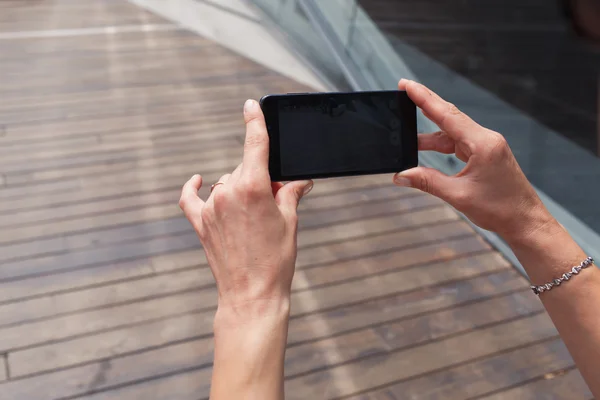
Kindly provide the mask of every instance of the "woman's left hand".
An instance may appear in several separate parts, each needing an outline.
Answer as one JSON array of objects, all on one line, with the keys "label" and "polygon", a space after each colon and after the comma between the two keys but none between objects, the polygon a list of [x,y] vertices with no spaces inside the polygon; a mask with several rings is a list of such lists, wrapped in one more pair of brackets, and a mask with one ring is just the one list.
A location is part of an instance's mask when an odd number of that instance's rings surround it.
[{"label": "woman's left hand", "polygon": [[214,186],[211,194],[205,202],[199,198],[198,191],[202,185],[202,177],[196,174],[184,185],[179,204],[196,231],[203,245],[218,288],[219,297],[217,314],[224,312],[242,317],[257,317],[256,313],[281,311],[281,307],[289,307],[289,299],[297,252],[296,238],[297,234],[297,207],[300,199],[312,189],[312,181],[298,181],[285,184],[271,183],[268,168],[269,140],[263,114],[258,103],[249,99],[244,106],[244,116],[246,124],[246,136],[243,161],[231,174],[224,175]]}]

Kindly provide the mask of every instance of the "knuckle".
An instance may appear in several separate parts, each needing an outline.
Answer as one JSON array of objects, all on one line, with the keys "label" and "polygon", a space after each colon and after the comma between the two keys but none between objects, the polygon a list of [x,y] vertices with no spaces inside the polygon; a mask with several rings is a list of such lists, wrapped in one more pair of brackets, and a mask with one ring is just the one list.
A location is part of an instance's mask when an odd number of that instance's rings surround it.
[{"label": "knuckle", "polygon": [[465,114],[454,104],[446,101],[445,111],[444,109],[443,115],[440,126],[442,128],[448,124],[448,122],[455,124],[465,118],[466,118]]},{"label": "knuckle", "polygon": [[213,194],[214,198],[213,197],[214,213],[223,213],[230,205],[232,197],[229,192],[226,188],[222,188],[217,191]]},{"label": "knuckle", "polygon": [[496,162],[505,160],[511,154],[509,145],[506,140],[503,136],[495,132],[489,142],[489,159]]},{"label": "knuckle", "polygon": [[178,204],[181,210],[185,211],[186,206],[187,202],[184,196],[182,195],[181,194]]},{"label": "knuckle", "polygon": [[237,186],[238,192],[239,197],[247,202],[255,201],[263,196],[263,191],[258,183],[253,179],[249,179],[244,182],[242,182]]},{"label": "knuckle", "polygon": [[222,204],[226,202],[227,200],[226,192],[225,188],[221,188],[223,189],[215,190],[215,192],[213,194],[214,199],[213,199],[215,204]]},{"label": "knuckle", "polygon": [[447,107],[447,111],[449,115],[455,116],[459,116],[464,115],[456,105],[452,103],[448,103]]},{"label": "knuckle", "polygon": [[419,179],[419,186],[421,190],[427,193],[433,194],[432,192],[432,188],[430,178],[425,175],[421,175]]},{"label": "knuckle", "polygon": [[465,190],[455,190],[452,194],[452,200],[453,204],[452,204],[456,209],[461,210],[467,209],[471,201],[471,197],[469,193]]}]

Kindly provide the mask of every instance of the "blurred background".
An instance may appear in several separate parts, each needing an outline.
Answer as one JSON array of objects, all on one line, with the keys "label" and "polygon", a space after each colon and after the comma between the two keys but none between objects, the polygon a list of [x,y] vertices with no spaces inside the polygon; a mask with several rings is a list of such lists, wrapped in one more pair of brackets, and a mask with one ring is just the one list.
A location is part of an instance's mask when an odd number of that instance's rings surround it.
[{"label": "blurred background", "polygon": [[[212,319],[216,305],[216,289],[201,246],[177,205],[181,185],[194,173],[202,173],[206,187],[239,164],[244,133],[241,109],[245,100],[271,93],[394,89],[400,77],[420,80],[482,124],[505,135],[524,170],[551,211],[590,255],[600,259],[600,215],[597,204],[600,169],[600,46],[583,37],[595,35],[586,20],[599,11],[593,0],[564,1],[318,0],[4,0],[0,2],[0,399],[208,399],[212,357]],[[593,398],[509,249],[495,234],[475,228],[445,203],[422,193],[393,187],[389,175],[319,181],[300,209],[299,252],[286,363],[287,399],[539,399]],[[462,163],[453,156],[422,153],[419,161],[448,173],[458,172]],[[427,133],[438,129],[420,114],[419,131]]]}]

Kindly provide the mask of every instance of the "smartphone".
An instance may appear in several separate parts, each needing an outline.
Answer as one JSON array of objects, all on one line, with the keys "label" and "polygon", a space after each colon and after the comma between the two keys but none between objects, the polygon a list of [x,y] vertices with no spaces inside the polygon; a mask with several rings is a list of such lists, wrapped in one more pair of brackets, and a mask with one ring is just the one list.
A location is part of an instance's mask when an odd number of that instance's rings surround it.
[{"label": "smartphone", "polygon": [[283,181],[398,172],[418,165],[416,117],[416,107],[404,91],[373,91],[346,93],[306,93],[264,96],[260,101],[267,125],[270,142],[269,172],[273,181]]}]

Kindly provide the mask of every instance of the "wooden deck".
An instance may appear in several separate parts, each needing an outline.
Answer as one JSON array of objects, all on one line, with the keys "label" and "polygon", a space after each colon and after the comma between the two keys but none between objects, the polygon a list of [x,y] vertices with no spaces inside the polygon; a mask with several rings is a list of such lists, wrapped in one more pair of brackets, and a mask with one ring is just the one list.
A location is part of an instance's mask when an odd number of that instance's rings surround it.
[{"label": "wooden deck", "polygon": [[[216,299],[212,277],[198,241],[177,205],[180,185],[195,172],[203,173],[208,184],[239,163],[243,129],[241,110],[244,99],[269,93],[306,90],[296,83],[120,0],[0,1],[0,399],[207,399],[209,391],[212,344],[211,331]],[[295,279],[286,374],[287,399],[540,399],[588,399],[592,398],[547,316],[521,276],[446,205],[420,193],[393,187],[389,176],[320,181],[301,207],[298,267]]]}]

